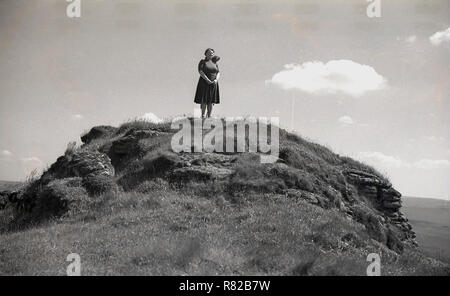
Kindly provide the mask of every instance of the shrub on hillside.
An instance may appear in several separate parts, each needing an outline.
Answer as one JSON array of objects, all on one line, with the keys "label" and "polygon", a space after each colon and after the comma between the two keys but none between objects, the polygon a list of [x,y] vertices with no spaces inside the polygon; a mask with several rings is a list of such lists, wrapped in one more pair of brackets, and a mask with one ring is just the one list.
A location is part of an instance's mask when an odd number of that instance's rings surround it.
[{"label": "shrub on hillside", "polygon": [[112,177],[103,175],[90,175],[84,178],[82,184],[89,194],[94,195],[99,195],[106,192],[111,191],[117,190],[118,188],[117,184],[115,182]]},{"label": "shrub on hillside", "polygon": [[80,178],[68,178],[66,179],[57,179],[46,185],[38,195],[36,205],[33,210],[33,214],[43,218],[48,218],[52,216],[59,216],[68,211],[73,212],[82,211],[88,198],[87,197],[86,190],[81,186]]},{"label": "shrub on hillside", "polygon": [[76,152],[77,148],[77,143],[74,141],[72,141],[67,144],[67,147],[64,154],[66,156],[72,155]]},{"label": "shrub on hillside", "polygon": [[157,153],[153,153],[149,155],[142,159],[142,164],[145,170],[150,174],[155,174],[169,169],[176,165],[180,161],[179,156],[174,153],[168,152],[158,151]]},{"label": "shrub on hillside", "polygon": [[38,182],[31,183],[18,198],[13,205],[13,211],[9,211],[10,216],[7,225],[1,225],[2,230],[17,230],[38,223],[45,221],[54,217],[59,217],[63,215],[70,215],[81,212],[86,211],[89,203],[89,198],[86,191],[81,185],[81,178],[75,176],[74,178],[56,179],[51,181],[45,185]]}]

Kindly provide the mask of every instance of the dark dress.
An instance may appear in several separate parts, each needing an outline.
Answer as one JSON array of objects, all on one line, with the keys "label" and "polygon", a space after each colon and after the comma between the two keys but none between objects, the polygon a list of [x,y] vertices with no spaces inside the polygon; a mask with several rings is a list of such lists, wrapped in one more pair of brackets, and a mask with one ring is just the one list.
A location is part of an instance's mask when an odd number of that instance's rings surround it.
[{"label": "dark dress", "polygon": [[[200,76],[198,82],[194,100],[195,103],[200,104],[204,103],[205,104],[219,104],[220,102],[219,87],[218,83],[214,84],[215,83],[209,84]],[[210,80],[214,80],[216,78],[219,71],[218,65],[211,60],[202,59],[198,65],[198,69],[203,71]]]}]

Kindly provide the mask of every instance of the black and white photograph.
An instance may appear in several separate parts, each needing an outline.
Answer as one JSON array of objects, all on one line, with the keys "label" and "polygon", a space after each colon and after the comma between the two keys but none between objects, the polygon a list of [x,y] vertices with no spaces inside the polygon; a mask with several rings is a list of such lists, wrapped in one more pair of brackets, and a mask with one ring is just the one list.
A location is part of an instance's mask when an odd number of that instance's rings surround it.
[{"label": "black and white photograph", "polygon": [[0,0],[0,276],[141,276],[158,283],[158,278],[170,278],[167,295],[230,295],[237,292],[265,295],[278,292],[283,277],[294,283],[298,277],[450,276],[450,0],[439,0]]}]

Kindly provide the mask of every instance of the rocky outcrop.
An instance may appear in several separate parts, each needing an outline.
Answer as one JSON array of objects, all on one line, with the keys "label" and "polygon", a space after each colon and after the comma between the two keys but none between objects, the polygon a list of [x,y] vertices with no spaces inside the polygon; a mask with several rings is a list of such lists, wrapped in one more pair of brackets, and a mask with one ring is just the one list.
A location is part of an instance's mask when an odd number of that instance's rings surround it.
[{"label": "rocky outcrop", "polygon": [[9,201],[9,196],[10,192],[6,191],[1,191],[0,194],[0,210],[3,210],[6,206]]},{"label": "rocky outcrop", "polygon": [[173,182],[183,183],[191,181],[214,181],[227,178],[229,176],[234,172],[230,169],[213,166],[212,165],[198,166],[192,165],[194,166],[188,166],[174,169],[169,175],[169,179]]},{"label": "rocky outcrop", "polygon": [[46,171],[42,175],[39,179],[32,181],[21,190],[10,192],[2,192],[0,195],[0,209],[9,204],[15,207],[20,217],[29,221],[40,221],[53,215],[60,215],[68,210],[70,203],[80,197],[84,197],[88,192],[92,197],[109,190],[115,190],[117,186],[114,179],[115,171],[108,156],[101,152],[81,149],[69,152],[58,158],[56,162]]},{"label": "rocky outcrop", "polygon": [[160,135],[160,132],[151,130],[144,130],[132,129],[127,132],[124,136],[118,139],[113,142],[111,148],[111,152],[118,155],[125,155],[131,152],[135,152],[139,148],[138,143],[139,145],[139,140],[146,138],[155,137]]},{"label": "rocky outcrop", "polygon": [[66,155],[59,157],[55,163],[44,173],[42,177],[43,179],[54,178],[60,179],[70,177],[84,177],[90,175],[97,175],[114,176],[114,169],[108,156],[102,153],[95,151],[79,151],[72,154]]},{"label": "rocky outcrop", "polygon": [[210,153],[187,153],[183,154],[167,153],[163,153],[153,158],[144,160],[145,172],[149,176],[161,176],[168,180],[171,183],[181,185],[188,182],[197,182],[218,181],[223,180],[230,176],[233,172],[232,168],[236,159],[234,156]]},{"label": "rocky outcrop", "polygon": [[21,191],[15,190],[11,191],[7,190],[0,192],[0,210],[3,210],[8,204],[12,204],[16,203],[19,199],[21,194]]},{"label": "rocky outcrop", "polygon": [[110,126],[97,126],[95,127],[94,127],[87,133],[82,136],[81,137],[81,141],[86,144],[90,144],[93,140],[107,137],[117,131],[117,128]]},{"label": "rocky outcrop", "polygon": [[353,183],[366,186],[374,186],[384,188],[390,188],[392,185],[389,181],[382,178],[373,174],[361,171],[349,169],[343,171],[343,174],[346,175],[349,180]]},{"label": "rocky outcrop", "polygon": [[389,226],[389,231],[394,232],[399,236],[400,240],[416,244],[414,239],[416,236],[412,230],[412,226],[408,223],[408,219],[406,217],[400,210],[402,206],[401,199],[401,193],[394,189],[389,181],[373,174],[356,170],[344,170],[343,174],[347,177],[347,181],[355,186],[360,196],[366,199],[369,204],[373,206],[379,216],[383,218],[384,224]]},{"label": "rocky outcrop", "polygon": [[[126,166],[127,162],[132,159],[143,157],[149,150],[156,149],[158,144],[152,143],[151,139],[168,134],[164,132],[155,130],[147,130],[132,128],[125,133],[124,135],[100,148],[100,150],[106,153],[111,159],[111,161],[115,168],[119,170]],[[151,145],[155,144],[155,146]]]},{"label": "rocky outcrop", "polygon": [[[44,199],[38,199],[43,207],[46,201],[53,206],[59,205],[65,208],[66,201],[70,200],[63,196],[63,192],[75,192],[73,188],[80,187],[84,190],[82,196],[88,195],[92,198],[110,190],[139,191],[146,192],[152,188],[170,186],[180,189],[193,184],[192,188],[200,189],[210,194],[212,188],[233,200],[237,200],[248,193],[255,194],[275,194],[291,199],[302,200],[323,208],[337,210],[347,217],[364,225],[371,237],[398,252],[402,251],[405,242],[415,243],[415,235],[406,217],[401,211],[401,194],[393,188],[391,183],[376,172],[370,173],[370,168],[339,156],[319,145],[311,143],[292,135],[285,134],[281,141],[280,159],[276,163],[260,164],[259,153],[173,153],[170,148],[171,133],[169,128],[147,126],[140,124],[131,124],[117,128],[106,126],[95,127],[82,137],[84,144],[80,149],[69,149],[67,153],[59,158],[30,188],[16,195],[0,193],[0,209],[13,199],[20,201],[15,203],[31,212],[36,201],[36,192],[40,192],[43,187],[46,191],[42,195]],[[156,184],[154,180],[162,180],[164,184]],[[78,182],[76,186],[71,185],[74,179]],[[65,181],[59,184],[55,180]]]}]

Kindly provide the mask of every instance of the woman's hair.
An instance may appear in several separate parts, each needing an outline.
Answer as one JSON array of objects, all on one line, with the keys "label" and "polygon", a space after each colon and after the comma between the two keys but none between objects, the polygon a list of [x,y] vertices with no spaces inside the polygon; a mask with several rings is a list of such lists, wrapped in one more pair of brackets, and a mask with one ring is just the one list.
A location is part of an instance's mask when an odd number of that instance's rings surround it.
[{"label": "woman's hair", "polygon": [[212,61],[215,63],[220,60],[220,57],[215,55],[216,56],[212,57]]},{"label": "woman's hair", "polygon": [[206,54],[209,50],[210,50],[214,52],[214,49],[210,48],[207,48],[204,53],[205,56]]}]

